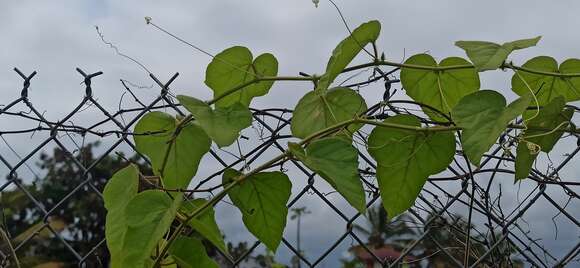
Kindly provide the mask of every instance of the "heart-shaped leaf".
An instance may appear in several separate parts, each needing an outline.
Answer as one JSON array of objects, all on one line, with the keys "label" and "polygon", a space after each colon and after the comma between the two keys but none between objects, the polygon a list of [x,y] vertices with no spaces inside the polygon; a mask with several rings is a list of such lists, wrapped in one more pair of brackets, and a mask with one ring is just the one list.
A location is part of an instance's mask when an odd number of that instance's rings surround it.
[{"label": "heart-shaped leaf", "polygon": [[[559,96],[564,96],[566,102],[580,100],[580,77],[558,77],[531,73],[523,71],[518,71],[518,73],[513,75],[511,80],[512,90],[517,94],[521,96],[529,93],[533,91],[540,105],[546,105]],[[526,62],[522,67],[539,71],[564,74],[571,73],[580,73],[580,59],[568,59],[561,63],[559,67],[555,59],[547,56],[538,56]]]},{"label": "heart-shaped leaf", "polygon": [[[558,96],[540,110],[539,114],[526,123],[529,129],[524,132],[518,145],[515,166],[515,181],[525,179],[530,173],[533,163],[540,151],[549,153],[562,135],[564,131],[553,131],[553,130],[566,128],[568,125],[563,123],[571,121],[574,111],[571,107],[564,109],[565,105],[565,101],[563,96]],[[550,130],[534,130],[534,128],[544,128]],[[535,150],[535,145],[539,146],[539,151],[531,151]],[[532,144],[531,148],[527,147]]]},{"label": "heart-shaped leaf", "polygon": [[532,100],[532,96],[529,94],[521,97],[506,107],[506,99],[499,93],[492,90],[482,90],[464,97],[453,110],[452,117],[457,126],[463,128],[461,139],[464,152],[470,162],[479,167],[481,158],[484,153],[488,151],[511,121],[524,112]]},{"label": "heart-shaped leaf", "polygon": [[[480,82],[478,74],[473,68],[442,70],[437,71],[403,67],[401,70],[401,82],[408,96],[417,102],[429,105],[448,115],[462,97],[476,91],[480,88]],[[427,54],[417,54],[406,60],[404,64],[413,65],[435,67],[440,67],[460,65],[470,65],[466,60],[458,57],[451,57],[443,59],[438,65],[433,57]],[[429,109],[425,108],[423,110],[430,118],[440,121],[447,121],[443,116]]]},{"label": "heart-shaped leaf", "polygon": [[[148,113],[140,119],[136,126],[134,131],[137,135],[134,136],[137,149],[140,153],[145,154],[151,160],[154,173],[161,176],[164,187],[171,189],[178,189],[186,188],[197,171],[199,163],[204,154],[208,152],[210,147],[211,141],[202,128],[192,123],[188,123],[178,130],[175,118],[168,114],[158,111]],[[166,153],[169,147],[169,154]],[[160,173],[163,168],[163,174]]]},{"label": "heart-shaped leaf", "polygon": [[[411,207],[429,176],[443,171],[451,162],[455,154],[455,142],[454,135],[450,132],[424,132],[378,127],[373,128],[368,140],[368,151],[377,162],[377,179],[379,184],[382,201],[390,219],[397,216]],[[410,115],[398,115],[384,120],[385,123],[389,123],[420,127],[421,123],[417,117]]]},{"label": "heart-shaped leaf", "polygon": [[[291,183],[288,177],[282,172],[261,172],[247,178],[241,183],[229,191],[228,195],[236,207],[238,207],[242,214],[244,224],[253,235],[266,245],[267,248],[275,252],[281,240],[285,226],[288,212],[287,205],[291,192]],[[224,186],[228,184],[234,178],[242,174],[232,169],[228,169],[224,172],[223,179]]]},{"label": "heart-shaped leaf", "polygon": [[200,240],[190,237],[180,236],[173,242],[169,249],[169,253],[178,265],[183,268],[196,268],[201,267],[206,268],[219,268],[216,262],[207,255],[206,250],[204,246]]},{"label": "heart-shaped leaf", "polygon": [[[187,224],[208,240],[221,251],[225,254],[228,254],[228,252],[223,239],[223,235],[220,230],[215,220],[215,213],[213,207],[209,205],[203,213],[196,217],[191,219]],[[180,210],[188,215],[190,215],[197,209],[205,204],[208,201],[204,199],[193,199],[195,200],[190,200],[183,203]]]},{"label": "heart-shaped leaf", "polygon": [[180,95],[176,97],[182,105],[195,117],[196,121],[213,141],[220,147],[231,145],[238,137],[240,131],[251,125],[252,118],[252,114],[247,107],[239,103],[235,103],[227,107],[218,107],[214,110],[205,102],[189,96]]},{"label": "heart-shaped leaf", "polygon": [[[318,92],[312,91],[306,94],[298,103],[294,110],[291,125],[291,129],[292,133],[295,137],[304,138],[316,132],[329,127],[356,117],[363,112],[367,110],[367,106],[364,99],[356,92],[348,88],[335,88],[322,92]],[[363,125],[357,124],[352,124],[347,128],[349,134],[358,130]]]},{"label": "heart-shaped leaf", "polygon": [[478,70],[479,71],[494,70],[499,68],[504,62],[512,51],[526,48],[534,46],[538,43],[542,36],[537,37],[528,39],[523,39],[505,43],[501,45],[492,42],[480,41],[457,41],[455,45],[463,49]]},{"label": "heart-shaped leaf", "polygon": [[362,24],[353,31],[352,34],[339,43],[339,45],[334,49],[331,57],[327,65],[325,74],[320,77],[316,90],[317,91],[323,91],[327,89],[335,79],[363,48],[368,44],[372,42],[375,42],[379,35],[381,27],[380,22],[373,20]]},{"label": "heart-shaped leaf", "polygon": [[293,155],[308,167],[323,178],[334,188],[355,208],[360,212],[364,213],[366,207],[365,196],[363,186],[359,176],[358,167],[358,150],[351,145],[348,141],[340,138],[333,137],[316,140],[308,145],[305,150],[297,144],[293,143],[289,143],[289,148]]},{"label": "heart-shaped leaf", "polygon": [[[214,97],[218,97],[236,87],[249,82],[257,78],[267,76],[276,76],[278,71],[278,63],[276,59],[272,54],[266,53],[262,54],[254,60],[249,48],[238,46],[234,46],[223,51],[216,55],[207,67],[205,82],[214,92]],[[221,99],[216,102],[216,107],[227,107],[239,102],[247,108],[254,97],[266,95],[275,81],[260,81],[247,86]]]},{"label": "heart-shaped leaf", "polygon": [[107,210],[105,229],[106,243],[111,256],[110,263],[111,267],[122,267],[123,253],[123,245],[128,225],[125,219],[125,211],[127,206],[133,197],[137,195],[139,183],[139,169],[134,165],[130,165],[116,172],[106,185],[103,192],[104,203]]},{"label": "heart-shaped leaf", "polygon": [[123,245],[123,267],[129,267],[142,268],[149,259],[155,248],[169,229],[174,219],[182,200],[182,193],[175,194],[172,199],[166,192],[157,190],[148,190],[138,194],[130,201],[125,210],[125,216],[128,226]]}]

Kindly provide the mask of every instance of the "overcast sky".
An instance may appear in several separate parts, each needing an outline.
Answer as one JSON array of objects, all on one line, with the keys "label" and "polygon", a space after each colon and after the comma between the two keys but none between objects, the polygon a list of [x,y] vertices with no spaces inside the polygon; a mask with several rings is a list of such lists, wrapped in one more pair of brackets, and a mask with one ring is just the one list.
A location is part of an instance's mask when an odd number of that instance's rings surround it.
[{"label": "overcast sky", "polygon": [[[19,96],[22,81],[11,69],[16,66],[25,73],[38,71],[30,91],[30,99],[49,119],[56,121],[76,106],[84,93],[81,78],[74,69],[79,67],[87,72],[103,71],[104,75],[93,81],[94,95],[110,111],[117,109],[123,89],[118,79],[126,79],[137,84],[149,86],[152,82],[141,68],[116,54],[100,41],[93,26],[98,25],[107,40],[115,44],[123,52],[137,59],[164,82],[177,71],[181,74],[174,84],[173,91],[209,100],[212,92],[203,84],[205,68],[211,59],[145,24],[144,17],[151,16],[154,22],[186,40],[214,54],[233,45],[247,46],[255,55],[265,52],[273,52],[280,64],[279,74],[296,76],[299,71],[322,74],[333,47],[348,34],[334,8],[325,0],[316,9],[310,0],[277,1],[237,0],[207,1],[96,1],[3,1],[0,8],[0,104],[6,104]],[[362,0],[354,1],[337,1],[352,29],[367,20],[376,19],[383,23],[378,45],[390,60],[398,61],[417,53],[428,52],[439,60],[448,56],[465,56],[463,51],[453,45],[456,40],[483,40],[501,42],[543,35],[537,47],[515,52],[510,58],[519,64],[536,55],[551,55],[559,61],[571,57],[580,57],[580,24],[580,1],[461,1],[457,0],[423,1]],[[329,226],[324,221],[333,214],[313,200],[309,205],[317,214],[308,216],[306,236],[311,239],[305,249],[311,257],[316,257],[344,228],[344,224]],[[312,88],[306,84],[281,82],[275,85],[268,96],[256,99],[252,105],[257,107],[293,107],[300,97]],[[512,100],[515,96],[509,89],[511,73],[498,71],[482,73],[482,87],[501,91]],[[30,141],[21,137],[6,137],[20,155],[31,151]],[[364,89],[363,94],[371,104],[382,95],[382,87],[378,85]],[[557,242],[551,229],[541,238],[554,240],[548,245],[564,250],[576,242]],[[0,128],[17,129],[29,124],[0,117]],[[322,266],[334,268],[337,259],[350,245],[344,244]],[[227,223],[226,234],[233,240],[248,239],[237,234],[234,224]],[[158,88],[137,90],[140,97],[152,99],[159,93]],[[529,216],[546,226],[552,223],[544,212]],[[74,119],[77,125],[92,121],[93,115],[85,112]],[[566,175],[580,179],[577,160],[576,167],[565,171]],[[506,194],[514,199],[518,191],[508,180],[505,185],[514,187]],[[8,148],[0,141],[0,155],[10,155]],[[574,239],[578,239],[578,229],[565,229]],[[569,208],[577,217],[580,213],[580,207],[576,204]],[[287,260],[289,254],[281,254],[282,260]],[[357,62],[369,60],[362,55]],[[229,215],[225,207],[221,215]],[[286,233],[293,237],[293,229]]]}]

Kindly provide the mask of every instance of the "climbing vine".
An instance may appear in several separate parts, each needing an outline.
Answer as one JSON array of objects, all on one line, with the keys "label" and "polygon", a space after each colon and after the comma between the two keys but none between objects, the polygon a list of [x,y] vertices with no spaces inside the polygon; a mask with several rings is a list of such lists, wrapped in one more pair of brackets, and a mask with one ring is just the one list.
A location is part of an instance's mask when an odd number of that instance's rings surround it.
[{"label": "climbing vine", "polygon": [[[299,161],[329,183],[353,208],[362,213],[366,208],[365,195],[359,172],[358,151],[353,145],[355,133],[365,125],[373,128],[364,145],[377,164],[376,173],[383,204],[390,218],[396,217],[411,207],[429,177],[446,169],[457,154],[463,154],[476,170],[483,156],[506,130],[515,129],[516,146],[515,181],[527,178],[538,153],[549,152],[564,133],[580,134],[572,122],[573,110],[565,104],[580,99],[580,59],[568,59],[559,65],[552,57],[542,56],[531,59],[520,66],[507,60],[511,52],[536,45],[541,37],[498,44],[480,41],[459,41],[455,44],[466,52],[467,58],[451,57],[438,61],[428,54],[418,54],[410,57],[403,63],[387,61],[376,42],[381,28],[379,21],[370,21],[359,26],[334,49],[323,75],[293,76],[278,76],[278,62],[274,55],[267,53],[256,56],[247,48],[239,46],[228,48],[215,56],[206,68],[205,83],[213,92],[213,99],[206,101],[183,95],[175,97],[190,114],[179,118],[163,112],[150,112],[141,118],[134,130],[134,140],[138,151],[149,158],[160,187],[143,190],[140,184],[144,177],[134,164],[116,172],[103,191],[107,210],[106,229],[107,245],[111,254],[111,267],[157,267],[161,266],[198,267],[219,267],[208,256],[199,238],[203,237],[226,255],[227,251],[219,226],[214,217],[213,205],[227,196],[239,210],[245,227],[270,250],[275,252],[279,246],[286,223],[293,178],[271,168],[289,160]],[[240,132],[252,124],[252,114],[249,108],[253,99],[267,94],[277,81],[302,81],[314,89],[304,95],[293,110],[291,133],[300,142],[289,143],[286,151],[247,172],[227,168],[223,174],[222,191],[210,198],[185,199],[184,194],[197,172],[200,161],[209,151],[212,142],[221,147],[229,146],[239,138]],[[367,104],[357,91],[347,87],[333,87],[334,80],[341,74],[376,66],[392,66],[400,68],[400,80],[407,96],[423,109],[429,120],[405,114],[384,118],[366,116]],[[520,97],[510,104],[498,91],[481,89],[479,72],[501,70],[512,71],[511,89]],[[372,62],[350,67],[351,61],[366,47],[371,47]],[[194,230],[199,236],[192,236],[185,228]]]}]

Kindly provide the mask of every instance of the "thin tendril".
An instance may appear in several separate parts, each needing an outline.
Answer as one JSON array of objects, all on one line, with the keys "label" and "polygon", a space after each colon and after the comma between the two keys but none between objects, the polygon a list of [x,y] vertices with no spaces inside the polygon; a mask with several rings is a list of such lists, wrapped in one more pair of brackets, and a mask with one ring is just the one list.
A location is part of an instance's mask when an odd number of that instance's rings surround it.
[{"label": "thin tendril", "polygon": [[148,68],[146,68],[144,64],[141,63],[135,59],[121,52],[120,51],[117,46],[116,46],[110,42],[105,40],[104,36],[101,31],[100,31],[98,26],[95,26],[96,31],[99,37],[103,43],[107,45],[116,52],[116,54],[129,60],[140,66],[143,70],[149,74],[151,74],[151,73]]},{"label": "thin tendril", "polygon": [[145,17],[146,23],[149,25],[151,25],[160,31],[168,35],[182,43],[183,43],[208,56],[225,64],[237,70],[248,74],[252,76],[252,77],[256,77],[258,76],[254,73],[250,72],[237,66],[232,63],[214,55],[199,47],[181,38],[159,26],[152,22],[150,17]]}]

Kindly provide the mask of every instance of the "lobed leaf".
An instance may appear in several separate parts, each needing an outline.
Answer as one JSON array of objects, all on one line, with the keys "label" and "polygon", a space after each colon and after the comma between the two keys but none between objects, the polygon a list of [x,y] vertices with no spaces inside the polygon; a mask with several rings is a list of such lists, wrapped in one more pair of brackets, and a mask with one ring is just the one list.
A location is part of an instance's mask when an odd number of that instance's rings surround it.
[{"label": "lobed leaf", "polygon": [[[517,94],[521,96],[533,92],[537,99],[540,106],[546,105],[559,96],[564,96],[566,102],[580,100],[580,77],[558,77],[531,73],[523,71],[516,71],[520,74],[514,74],[511,80],[512,90]],[[580,59],[568,59],[561,63],[559,67],[555,59],[547,56],[538,56],[526,62],[522,67],[539,71],[564,74],[575,73],[580,73]]]},{"label": "lobed leaf", "polygon": [[452,117],[454,121],[458,126],[463,128],[461,139],[464,152],[470,162],[479,167],[481,158],[485,152],[487,152],[505,130],[510,122],[525,111],[533,97],[529,94],[521,97],[506,107],[506,100],[500,93],[490,90],[482,90],[464,97],[452,111]]},{"label": "lobed leaf", "polygon": [[351,143],[340,138],[334,137],[315,140],[307,146],[305,150],[297,144],[289,143],[289,148],[292,154],[309,168],[314,171],[329,183],[335,189],[356,209],[363,214],[366,208],[365,196],[363,186],[359,176],[358,167],[358,150],[351,145]]},{"label": "lobed leaf", "polygon": [[[148,135],[134,135],[137,150],[141,153],[149,157],[152,163],[152,167],[155,174],[161,176],[164,188],[175,189],[181,189],[186,188],[197,171],[200,160],[209,150],[211,142],[203,129],[196,125],[188,122],[182,129],[178,130],[175,118],[168,114],[158,111],[148,113],[140,119],[135,128],[134,132],[138,134],[155,133]],[[164,159],[166,161],[164,170],[162,175],[161,171],[164,164]],[[169,153],[166,160],[165,159],[168,146],[169,148]]]},{"label": "lobed leaf", "polygon": [[252,124],[252,114],[247,107],[239,103],[235,103],[227,107],[218,107],[214,110],[205,102],[192,97],[182,95],[178,95],[177,98],[182,105],[195,117],[196,121],[211,139],[220,147],[229,146],[239,137],[239,132]]},{"label": "lobed leaf", "polygon": [[[575,111],[571,108],[564,109],[565,105],[565,101],[563,96],[559,96],[551,101],[550,103],[542,108],[537,116],[531,119],[526,123],[528,128],[522,135],[522,141],[518,143],[515,165],[515,181],[525,179],[530,173],[533,163],[537,156],[538,152],[532,152],[528,147],[528,143],[539,145],[540,151],[549,153],[563,134],[563,131],[556,131],[552,132],[552,130],[562,129],[568,126],[563,122],[569,122]],[[549,131],[539,130],[533,130],[533,128],[543,128],[550,129]]]},{"label": "lobed leaf", "polygon": [[[377,175],[382,201],[389,218],[395,217],[410,208],[419,194],[429,176],[443,171],[451,162],[455,154],[455,142],[454,135],[449,132],[421,132],[388,128],[378,126],[373,129],[368,140],[368,151],[377,162]],[[398,115],[385,119],[383,122],[420,127],[421,123],[417,117],[410,115]]]},{"label": "lobed leaf", "polygon": [[376,41],[380,33],[381,26],[379,22],[374,20],[362,24],[353,31],[352,34],[339,43],[339,45],[334,49],[331,57],[327,65],[325,74],[320,77],[318,84],[315,90],[318,91],[323,91],[329,88],[331,84],[335,79],[347,66],[362,49],[368,44]]},{"label": "lobed leaf", "polygon": [[[228,195],[236,207],[241,211],[244,224],[253,235],[266,245],[267,248],[275,252],[279,245],[286,223],[288,209],[286,205],[290,197],[292,185],[288,177],[283,172],[261,172],[249,177],[228,192]],[[241,175],[241,173],[232,169],[227,169],[223,175],[223,181],[224,185],[229,184],[236,177]]]},{"label": "lobed leaf", "polygon": [[[480,88],[480,82],[478,73],[472,68],[441,70],[437,71],[403,67],[400,76],[401,82],[408,96],[417,102],[429,105],[448,115],[458,102],[465,96],[476,91]],[[451,57],[443,59],[438,65],[433,57],[427,54],[417,54],[406,60],[404,64],[433,67],[440,67],[462,65],[470,64],[466,60],[458,57]],[[422,109],[430,118],[440,121],[448,121],[442,115],[427,108]]]},{"label": "lobed leaf", "polygon": [[[214,94],[214,98],[219,96],[238,86],[249,82],[257,78],[265,76],[276,76],[278,72],[278,62],[272,54],[266,53],[260,55],[254,60],[249,48],[238,46],[234,46],[223,51],[216,55],[207,67],[206,72],[205,84],[213,90]],[[275,81],[261,81],[249,85],[221,99],[216,102],[216,107],[228,107],[236,103],[240,103],[247,108],[254,97],[266,95]]]},{"label": "lobed leaf", "polygon": [[523,39],[505,43],[501,45],[492,42],[478,41],[458,41],[454,44],[466,51],[466,53],[478,71],[494,70],[500,68],[512,51],[535,46],[541,38],[541,36],[537,37],[528,39]]},{"label": "lobed leaf", "polygon": [[[311,91],[301,98],[294,110],[293,116],[291,122],[291,129],[293,136],[301,138],[305,138],[316,132],[337,124],[357,117],[363,112],[367,110],[367,106],[364,99],[358,93],[351,89],[347,88],[335,88],[322,92]],[[347,128],[348,136],[362,127],[360,124],[352,124]]]}]

